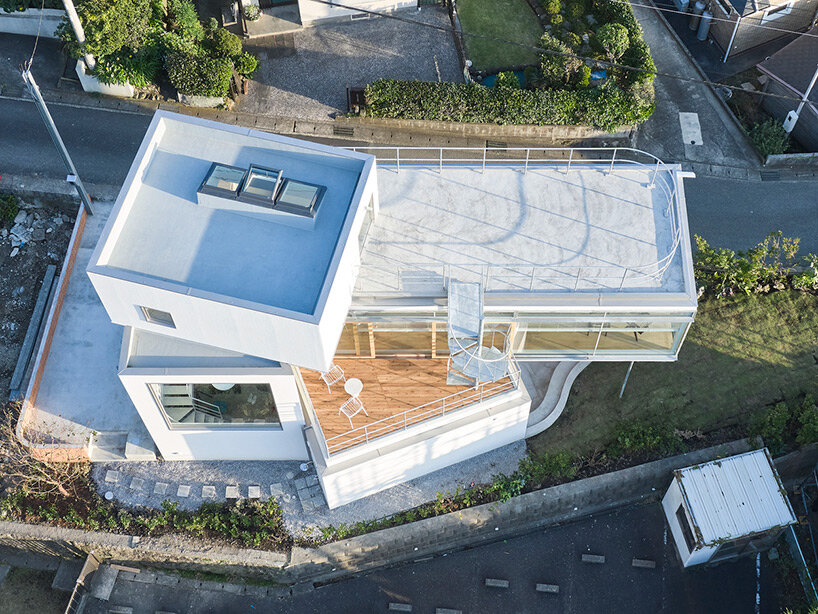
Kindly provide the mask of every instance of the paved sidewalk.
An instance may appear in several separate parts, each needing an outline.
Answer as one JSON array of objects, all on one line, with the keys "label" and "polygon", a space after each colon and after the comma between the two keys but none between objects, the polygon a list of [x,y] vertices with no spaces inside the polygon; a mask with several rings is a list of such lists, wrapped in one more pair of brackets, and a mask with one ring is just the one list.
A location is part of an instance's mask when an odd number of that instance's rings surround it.
[{"label": "paved sidewalk", "polygon": [[[637,130],[636,146],[657,156],[666,162],[679,162],[698,174],[742,179],[757,178],[760,162],[743,132],[722,105],[716,94],[708,85],[659,76],[655,79],[656,97],[656,110],[650,119]],[[650,48],[659,72],[696,80],[703,79],[695,65],[657,13],[651,9],[634,7],[634,12],[644,30],[644,37]],[[700,129],[701,144],[690,144],[690,131],[683,134],[682,121]]]}]

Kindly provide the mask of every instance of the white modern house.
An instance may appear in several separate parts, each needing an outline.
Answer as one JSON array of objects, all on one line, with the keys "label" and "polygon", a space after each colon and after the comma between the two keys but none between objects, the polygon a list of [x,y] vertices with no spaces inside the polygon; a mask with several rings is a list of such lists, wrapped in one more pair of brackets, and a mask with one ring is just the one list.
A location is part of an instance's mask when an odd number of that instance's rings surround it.
[{"label": "white modern house", "polygon": [[87,450],[92,458],[110,458],[103,442],[120,441],[124,458],[251,460],[312,460],[330,507],[335,507],[537,433],[557,420],[576,374],[592,361],[675,361],[697,308],[681,169],[635,150],[342,149],[160,111],[154,117],[114,207],[79,219],[62,280],[65,286],[51,310],[20,419],[49,434],[51,445]]},{"label": "white modern house", "polygon": [[766,448],[674,471],[674,478],[662,501],[664,511],[682,566],[687,567],[708,563],[713,564],[760,552],[770,548],[786,528],[797,520],[768,451]]}]

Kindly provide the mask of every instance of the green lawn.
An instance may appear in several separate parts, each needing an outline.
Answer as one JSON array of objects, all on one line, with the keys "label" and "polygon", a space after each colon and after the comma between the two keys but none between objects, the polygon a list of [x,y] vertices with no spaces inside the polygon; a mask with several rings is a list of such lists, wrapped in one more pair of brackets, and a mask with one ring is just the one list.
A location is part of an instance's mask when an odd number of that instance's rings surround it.
[{"label": "green lawn", "polygon": [[584,370],[575,382],[564,412],[553,427],[527,441],[533,453],[562,450],[582,455],[603,448],[614,439],[617,424],[626,419],[669,424],[676,428],[707,431],[724,426],[747,423],[754,412],[773,402],[797,397],[806,392],[818,393],[818,297],[789,291],[783,291],[761,296],[744,296],[729,300],[708,300],[700,304],[697,317],[676,363],[635,363],[623,399],[617,397],[628,365],[621,363],[594,363]]},{"label": "green lawn", "polygon": [[462,25],[467,58],[472,61],[476,70],[493,70],[521,65],[538,64],[538,54],[534,50],[515,45],[469,35],[481,35],[511,41],[531,47],[536,46],[543,32],[537,17],[525,0],[461,0],[458,4],[458,14]]}]

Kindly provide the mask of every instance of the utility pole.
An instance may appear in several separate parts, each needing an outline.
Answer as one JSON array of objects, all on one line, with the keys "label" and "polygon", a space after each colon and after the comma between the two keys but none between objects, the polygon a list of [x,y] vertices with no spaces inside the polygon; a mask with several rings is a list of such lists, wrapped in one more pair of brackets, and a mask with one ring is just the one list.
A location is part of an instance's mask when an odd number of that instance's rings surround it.
[{"label": "utility pole", "polygon": [[67,181],[73,185],[77,191],[87,214],[92,215],[91,199],[86,190],[73,163],[47,107],[28,65],[25,65],[22,71],[22,77],[30,93],[52,139],[62,158],[68,172]]},{"label": "utility pole", "polygon": [[[79,18],[72,0],[63,0],[64,5],[68,19],[71,25],[78,43],[81,46],[85,44],[86,40],[83,27]],[[86,66],[89,70],[93,70],[97,64],[92,54],[88,53],[84,53],[84,58]]]},{"label": "utility pole", "polygon": [[816,69],[808,86],[801,100],[797,110],[789,112],[783,124],[783,128],[788,134],[792,132],[799,118],[799,116],[809,97],[818,77],[818,66],[817,64]]}]

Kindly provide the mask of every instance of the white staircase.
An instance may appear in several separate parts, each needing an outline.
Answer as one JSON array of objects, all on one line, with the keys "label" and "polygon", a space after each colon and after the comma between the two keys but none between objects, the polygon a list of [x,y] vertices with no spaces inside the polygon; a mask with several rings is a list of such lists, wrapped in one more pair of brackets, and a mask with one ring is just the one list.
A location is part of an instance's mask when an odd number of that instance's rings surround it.
[{"label": "white staircase", "polygon": [[503,347],[495,347],[493,338],[490,345],[484,345],[483,289],[480,283],[449,280],[448,293],[448,339],[449,353],[447,383],[452,384],[477,386],[482,383],[496,381],[509,375],[510,367],[507,335],[501,334]]},{"label": "white staircase", "polygon": [[162,404],[169,417],[178,423],[194,423],[199,424],[224,422],[221,409],[218,405],[193,397],[193,385],[187,384],[162,384]]}]

